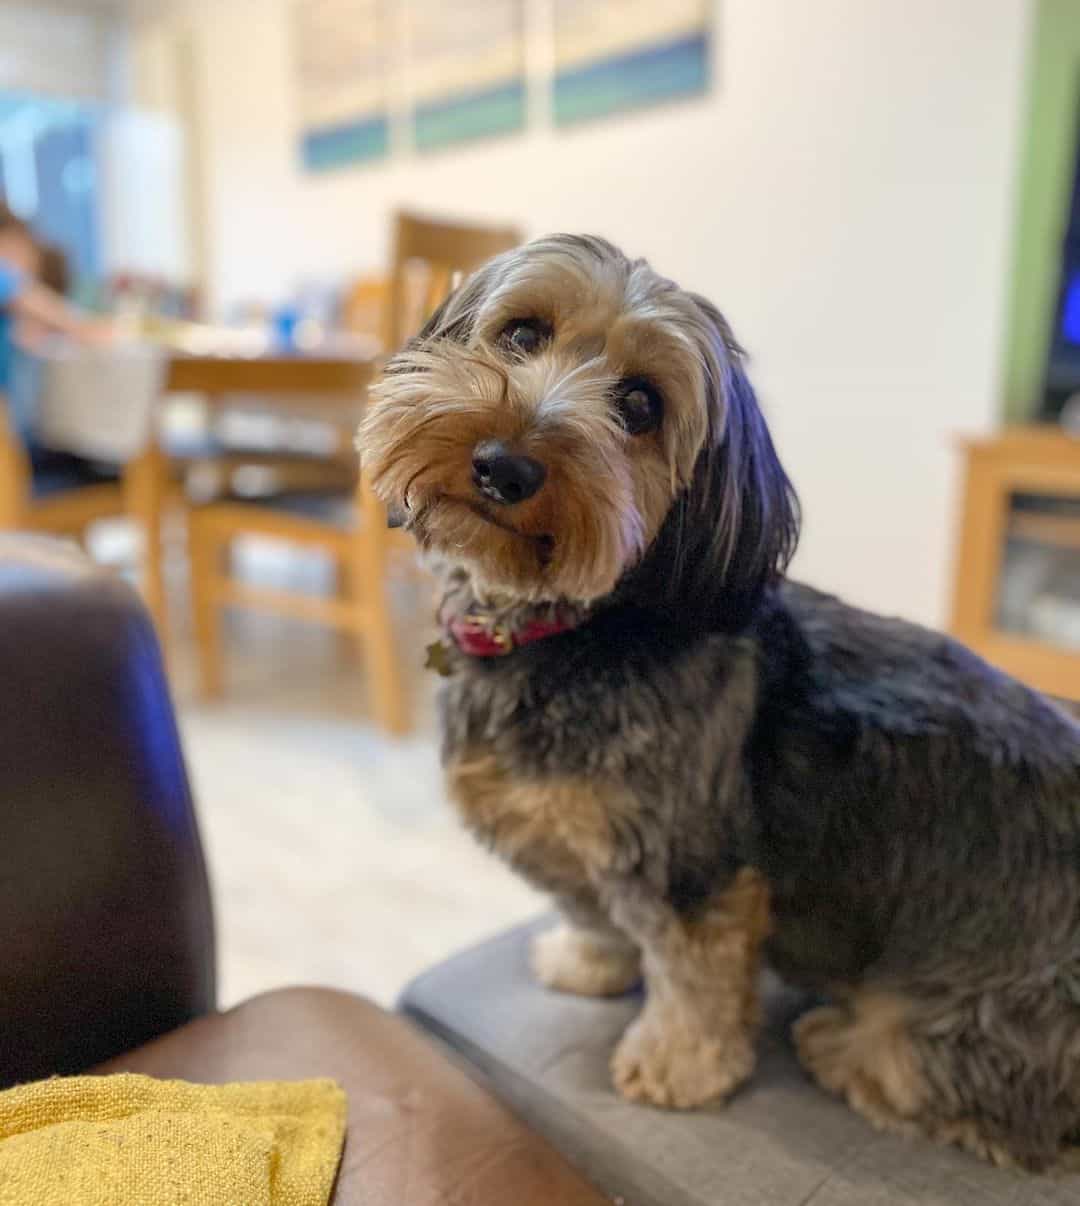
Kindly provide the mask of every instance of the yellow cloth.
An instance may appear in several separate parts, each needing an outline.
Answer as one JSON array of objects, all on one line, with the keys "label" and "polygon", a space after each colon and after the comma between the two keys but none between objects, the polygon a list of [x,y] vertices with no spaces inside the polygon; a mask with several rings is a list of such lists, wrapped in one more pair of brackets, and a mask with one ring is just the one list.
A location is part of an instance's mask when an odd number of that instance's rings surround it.
[{"label": "yellow cloth", "polygon": [[126,1074],[101,1077],[59,1078],[25,1085],[0,1093],[0,1206],[311,1206],[327,1206],[344,1140],[346,1110],[344,1093],[332,1080],[206,1086]]}]

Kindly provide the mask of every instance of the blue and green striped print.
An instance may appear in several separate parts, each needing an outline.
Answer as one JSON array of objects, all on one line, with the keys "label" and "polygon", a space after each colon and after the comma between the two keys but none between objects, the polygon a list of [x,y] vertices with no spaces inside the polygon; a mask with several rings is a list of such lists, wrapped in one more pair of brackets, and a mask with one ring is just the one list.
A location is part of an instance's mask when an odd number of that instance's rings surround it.
[{"label": "blue and green striped print", "polygon": [[709,74],[708,36],[704,31],[690,37],[598,61],[557,74],[554,83],[554,120],[557,125],[566,125],[706,91]]},{"label": "blue and green striped print", "polygon": [[384,158],[389,152],[389,119],[384,113],[348,121],[334,126],[311,130],[305,133],[301,142],[301,153],[304,166],[313,173]]},{"label": "blue and green striped print", "polygon": [[418,106],[414,116],[414,136],[416,148],[421,151],[434,149],[464,141],[517,131],[524,127],[526,111],[526,91],[524,79],[518,78],[492,88],[426,103]]}]

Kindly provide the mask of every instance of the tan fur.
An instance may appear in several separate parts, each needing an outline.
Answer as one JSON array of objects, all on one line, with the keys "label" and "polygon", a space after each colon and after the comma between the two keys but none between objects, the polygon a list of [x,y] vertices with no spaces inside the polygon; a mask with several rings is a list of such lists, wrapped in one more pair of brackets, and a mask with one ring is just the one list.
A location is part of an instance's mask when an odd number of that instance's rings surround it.
[{"label": "tan fur", "polygon": [[[358,443],[363,462],[380,497],[403,501],[421,545],[470,563],[479,590],[511,593],[520,600],[571,598],[586,602],[606,595],[652,543],[677,493],[688,484],[709,424],[700,354],[685,333],[675,302],[654,297],[657,278],[640,266],[585,278],[573,263],[546,262],[542,279],[534,277],[526,263],[494,289],[477,315],[473,347],[445,342],[404,351],[395,358],[395,370],[373,390],[375,404],[362,427]],[[549,472],[545,488],[507,513],[479,501],[471,483],[473,449],[495,439],[543,463]],[[613,413],[611,390],[621,378],[646,375],[664,395],[664,421],[659,431],[639,438],[628,436]],[[551,320],[556,331],[550,345],[528,360],[515,361],[497,348],[498,335],[510,319],[523,316]]]},{"label": "tan fur", "polygon": [[1000,1144],[988,1139],[973,1119],[938,1120],[927,1107],[933,1097],[921,1071],[918,1054],[909,1032],[911,1008],[905,1000],[882,993],[865,992],[854,995],[846,1006],[827,1006],[812,1010],[798,1021],[793,1029],[798,1055],[804,1066],[825,1090],[842,1098],[877,1129],[910,1137],[922,1135],[944,1146],[957,1146],[1002,1167],[1016,1167],[1016,1161]]},{"label": "tan fur", "polygon": [[466,824],[483,842],[524,873],[552,891],[565,890],[576,895],[585,884],[611,871],[615,864],[615,850],[608,806],[601,791],[593,784],[572,779],[540,782],[516,781],[501,769],[495,756],[482,755],[453,764],[447,771],[448,789]]},{"label": "tan fur", "polygon": [[[603,903],[612,911],[608,927],[601,931],[588,916],[584,932],[562,931],[541,938],[534,953],[534,966],[543,984],[566,991],[598,996],[623,991],[637,978],[636,943],[642,948],[648,992],[646,1006],[617,1048],[611,1065],[616,1086],[627,1098],[685,1109],[728,1095],[751,1074],[754,1063],[753,1043],[759,1023],[757,984],[761,947],[771,928],[767,884],[758,873],[745,867],[696,919],[688,920],[649,900],[624,899],[618,892]],[[484,841],[530,879],[579,907],[584,900],[590,909],[621,870],[612,825],[621,805],[617,792],[589,781],[517,781],[503,770],[493,753],[476,752],[447,768],[449,790],[467,825]]]},{"label": "tan fur", "polygon": [[[923,1129],[923,1133],[932,1140],[944,1146],[958,1147],[1001,1168],[1016,1169],[1020,1166],[1012,1154],[1002,1145],[987,1138],[978,1124],[972,1118],[958,1121],[934,1123]],[[1070,1154],[1066,1148],[1062,1163],[1062,1170],[1076,1171],[1075,1166],[1070,1167]]]},{"label": "tan fur", "polygon": [[479,755],[451,765],[447,776],[449,792],[469,828],[496,852],[539,885],[562,896],[568,908],[583,924],[561,927],[539,936],[534,947],[533,964],[538,978],[546,987],[582,995],[603,996],[625,992],[640,976],[640,956],[636,947],[607,923],[595,904],[595,883],[613,870],[616,861],[610,821],[610,804],[595,784],[571,780],[538,783],[520,782],[502,772],[494,755]]},{"label": "tan fur", "polygon": [[739,872],[731,886],[716,897],[702,917],[692,923],[673,915],[644,921],[644,950],[648,994],[644,1010],[622,1039],[613,1056],[612,1071],[617,1088],[630,1099],[673,1108],[690,1108],[727,1096],[751,1075],[755,1060],[753,1043],[760,1021],[757,987],[761,947],[770,929],[768,887],[759,873],[747,868]]},{"label": "tan fur", "polygon": [[578,995],[597,997],[620,995],[635,985],[641,974],[641,954],[633,944],[612,932],[599,932],[565,924],[538,935],[532,946],[532,967],[539,982],[549,988]]},{"label": "tan fur", "polygon": [[879,1128],[913,1134],[914,1122],[929,1095],[908,1030],[909,1007],[902,999],[879,993],[856,993],[848,1006],[831,1006],[814,1009],[798,1021],[793,1031],[800,1060],[823,1088],[846,1099],[851,1106]]}]

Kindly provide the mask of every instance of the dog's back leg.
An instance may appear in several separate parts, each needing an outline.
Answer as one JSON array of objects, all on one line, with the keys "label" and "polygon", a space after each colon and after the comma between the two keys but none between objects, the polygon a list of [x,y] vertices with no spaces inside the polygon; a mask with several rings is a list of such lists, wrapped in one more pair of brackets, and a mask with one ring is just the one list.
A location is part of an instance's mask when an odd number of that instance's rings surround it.
[{"label": "dog's back leg", "polygon": [[844,1098],[849,1105],[879,1129],[910,1135],[919,1134],[918,1121],[928,1094],[919,1054],[909,1032],[910,1006],[902,997],[864,992],[853,995],[846,1003],[815,1008],[796,1021],[793,1031],[798,1056],[805,1069],[826,1091]]},{"label": "dog's back leg", "polygon": [[1034,1008],[1026,993],[1006,990],[982,995],[958,1005],[924,1001],[870,989],[855,992],[844,1004],[814,1009],[795,1024],[794,1037],[801,1062],[824,1089],[842,1097],[877,1128],[959,1146],[997,1164],[1041,1171],[1060,1163],[1080,1136],[1080,1010],[1060,999],[1048,999],[1052,986]]}]

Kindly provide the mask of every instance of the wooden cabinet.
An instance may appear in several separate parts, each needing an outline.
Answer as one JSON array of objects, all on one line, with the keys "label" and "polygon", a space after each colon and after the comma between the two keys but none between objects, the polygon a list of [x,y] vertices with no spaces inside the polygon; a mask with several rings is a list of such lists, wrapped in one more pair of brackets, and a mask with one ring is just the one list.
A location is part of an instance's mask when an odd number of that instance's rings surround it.
[{"label": "wooden cabinet", "polygon": [[1044,692],[1069,700],[1080,700],[1080,440],[1055,426],[1014,428],[991,438],[964,442],[964,484],[955,570],[951,625],[951,633],[995,665]]}]

